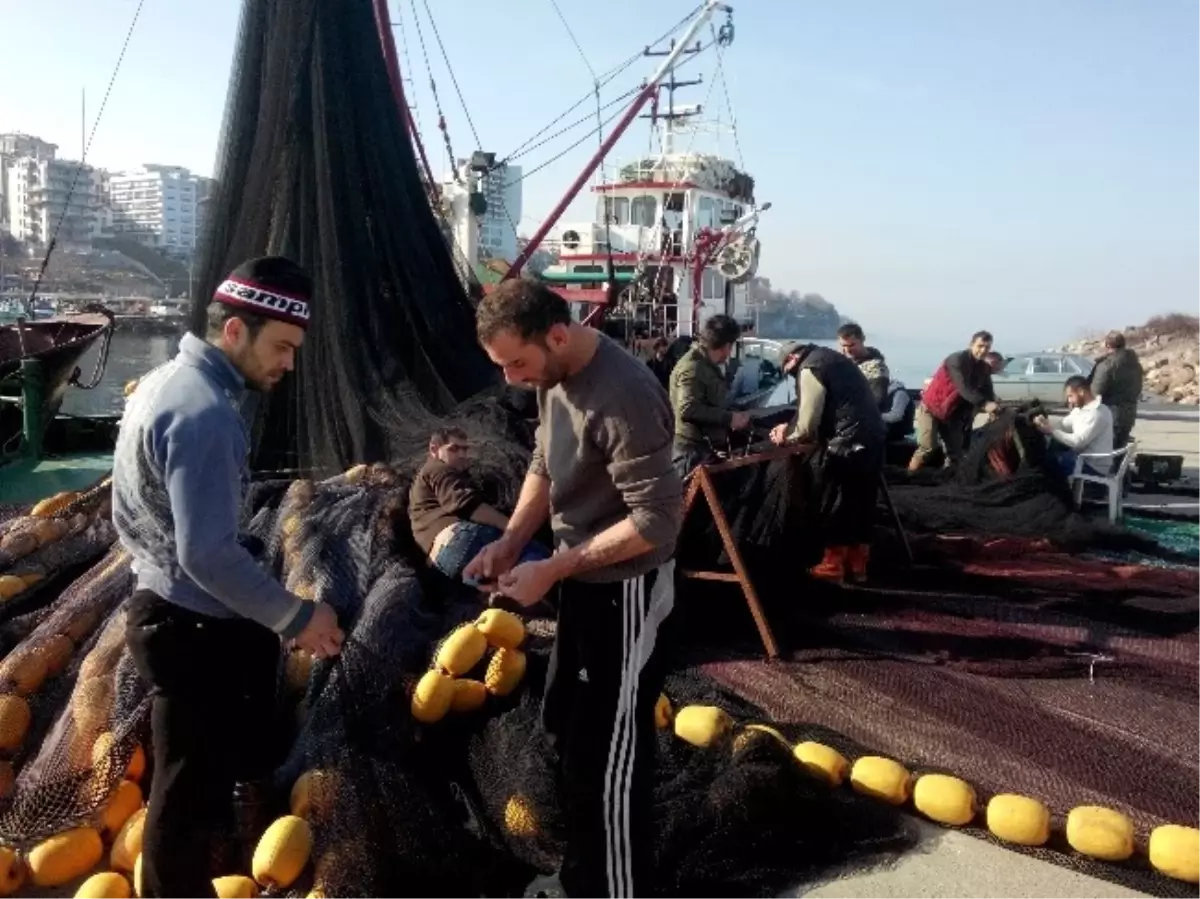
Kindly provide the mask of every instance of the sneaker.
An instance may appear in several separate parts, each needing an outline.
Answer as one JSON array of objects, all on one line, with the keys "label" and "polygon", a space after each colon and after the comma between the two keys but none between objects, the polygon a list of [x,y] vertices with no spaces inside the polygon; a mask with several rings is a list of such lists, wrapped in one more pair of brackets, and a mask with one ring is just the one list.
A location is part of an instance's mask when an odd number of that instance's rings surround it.
[{"label": "sneaker", "polygon": [[832,582],[844,582],[848,548],[840,547],[828,547],[825,551],[824,556],[820,563],[810,569],[810,573],[813,577]]},{"label": "sneaker", "polygon": [[557,872],[552,874],[539,876],[530,883],[523,894],[526,899],[565,899],[566,895]]}]

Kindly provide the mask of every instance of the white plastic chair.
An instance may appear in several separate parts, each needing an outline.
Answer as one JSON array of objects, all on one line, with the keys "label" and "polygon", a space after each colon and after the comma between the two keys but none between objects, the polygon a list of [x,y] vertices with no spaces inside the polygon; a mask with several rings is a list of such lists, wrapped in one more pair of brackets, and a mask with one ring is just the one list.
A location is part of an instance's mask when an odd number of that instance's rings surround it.
[{"label": "white plastic chair", "polygon": [[[1105,486],[1107,493],[1109,522],[1114,524],[1121,519],[1124,483],[1127,470],[1136,454],[1136,441],[1131,441],[1125,446],[1111,453],[1078,454],[1073,472],[1069,476],[1076,508],[1081,506],[1086,482]],[[1086,473],[1083,469],[1084,463],[1090,463],[1091,467],[1097,471],[1103,471],[1107,467],[1110,473],[1106,475]],[[1116,470],[1112,472],[1113,464],[1119,460]]]}]

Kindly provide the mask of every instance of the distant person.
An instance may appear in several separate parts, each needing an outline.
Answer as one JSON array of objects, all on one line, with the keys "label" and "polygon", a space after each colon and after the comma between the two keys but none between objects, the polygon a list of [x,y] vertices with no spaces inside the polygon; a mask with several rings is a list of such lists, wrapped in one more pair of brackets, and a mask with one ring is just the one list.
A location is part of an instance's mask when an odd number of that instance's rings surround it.
[{"label": "distant person", "polygon": [[669,382],[671,371],[671,366],[668,355],[669,349],[669,344],[665,337],[659,336],[653,342],[650,358],[646,360],[648,366],[665,390],[669,390]]},{"label": "distant person", "polygon": [[882,410],[887,399],[890,380],[890,373],[883,355],[878,349],[866,346],[864,332],[860,325],[850,322],[839,327],[837,335],[841,352],[854,362],[867,380],[878,408]]},{"label": "distant person", "polygon": [[1113,442],[1116,449],[1122,448],[1128,443],[1137,417],[1137,408],[1143,388],[1143,370],[1139,359],[1133,350],[1126,347],[1126,340],[1122,333],[1114,331],[1106,335],[1105,346],[1109,352],[1098,360],[1089,378],[1092,391],[1111,410],[1113,419]]},{"label": "distant person", "polygon": [[779,424],[770,433],[771,442],[780,445],[793,442],[816,443],[825,449],[820,476],[824,486],[821,504],[825,556],[811,571],[812,576],[827,580],[863,582],[866,578],[880,472],[884,461],[886,432],[879,409],[864,379],[848,357],[824,346],[792,344],[785,352],[782,371],[797,378],[797,415],[793,425]]},{"label": "distant person", "polygon": [[[414,480],[409,495],[409,516],[414,538],[433,566],[452,579],[459,579],[465,566],[486,546],[502,536],[509,523],[508,517],[487,503],[469,475],[470,443],[466,432],[459,428],[435,429],[430,438],[427,459]],[[519,562],[547,559],[550,553],[537,543],[531,543],[522,550]]]},{"label": "distant person", "polygon": [[944,450],[946,467],[956,465],[962,456],[977,412],[994,413],[998,407],[991,378],[993,367],[987,360],[993,344],[992,334],[980,330],[973,335],[968,349],[952,354],[945,359],[924,391],[914,419],[918,445],[909,465],[910,472],[920,469],[941,444]]},{"label": "distant person", "polygon": [[904,442],[912,432],[916,408],[903,383],[897,380],[890,380],[887,395],[880,412],[887,431],[887,442],[892,443]]},{"label": "distant person", "polygon": [[[1056,455],[1064,475],[1073,473],[1079,456],[1085,456],[1084,468],[1090,473],[1107,473],[1112,460],[1104,458],[1114,452],[1114,417],[1112,411],[1095,395],[1086,378],[1075,375],[1066,381],[1064,392],[1070,411],[1056,427],[1044,416],[1037,418],[1037,427],[1055,442],[1066,448]],[[1085,457],[1095,454],[1097,458],[1089,460]]]},{"label": "distant person", "polygon": [[698,465],[713,461],[717,451],[728,447],[731,431],[745,430],[750,424],[749,413],[731,410],[728,406],[728,386],[720,366],[728,359],[740,334],[740,329],[736,321],[728,315],[718,314],[710,317],[703,326],[698,343],[685,353],[671,372],[669,391],[671,405],[675,416],[674,463],[681,476],[685,476]]}]

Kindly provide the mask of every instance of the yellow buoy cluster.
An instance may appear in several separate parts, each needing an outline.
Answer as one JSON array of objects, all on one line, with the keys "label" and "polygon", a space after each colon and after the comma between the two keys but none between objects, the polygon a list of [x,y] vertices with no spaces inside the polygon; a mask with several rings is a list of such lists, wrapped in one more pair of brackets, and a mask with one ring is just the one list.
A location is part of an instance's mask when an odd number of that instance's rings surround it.
[{"label": "yellow buoy cluster", "polygon": [[[526,656],[519,648],[525,637],[525,625],[517,615],[502,609],[489,608],[475,621],[460,625],[443,641],[436,654],[432,668],[421,677],[412,694],[410,707],[414,718],[423,723],[435,723],[443,719],[449,711],[468,712],[479,709],[490,695],[501,697],[509,695],[517,688],[525,673]],[[492,653],[481,680],[464,677],[481,666],[489,649]]]},{"label": "yellow buoy cluster", "polygon": [[[144,750],[136,743],[122,775],[90,825],[71,828],[41,841],[23,855],[10,847],[0,847],[0,896],[10,895],[21,888],[27,880],[39,888],[58,888],[87,874],[100,864],[107,851],[110,870],[93,873],[78,888],[75,896],[99,899],[122,899],[135,895],[129,878],[134,875],[140,855],[146,810],[139,781],[146,770]],[[97,738],[91,750],[94,777],[104,781],[109,777],[114,737],[106,731]]]},{"label": "yellow buoy cluster", "polygon": [[0,602],[11,600],[45,580],[47,572],[40,567],[26,563],[20,567],[11,567],[41,549],[67,537],[80,533],[88,527],[90,520],[89,515],[74,511],[76,505],[85,495],[75,492],[64,492],[39,502],[30,508],[27,514],[10,522],[0,537],[0,567],[9,569],[0,576]]},{"label": "yellow buoy cluster", "polygon": [[[834,788],[849,780],[853,791],[900,808],[911,799],[914,808],[928,819],[954,828],[974,823],[981,809],[974,787],[964,780],[947,774],[929,773],[914,777],[902,764],[890,758],[866,755],[852,763],[833,747],[807,740],[792,747],[792,756],[807,773]],[[1075,851],[1095,859],[1120,863],[1132,857],[1137,849],[1134,824],[1121,812],[1098,806],[1078,806],[1067,815],[1065,839]],[[986,829],[999,839],[1017,845],[1036,847],[1048,843],[1053,829],[1050,810],[1035,798],[1014,794],[997,794],[989,800],[983,812]],[[1191,883],[1200,882],[1200,828],[1166,824],[1150,832],[1147,848],[1150,866],[1165,875]],[[710,747],[721,743],[737,729],[731,717],[717,706],[688,705],[674,713],[675,735],[696,747]],[[763,735],[787,745],[786,739],[778,730],[759,723],[741,727],[730,743],[735,754]],[[664,695],[656,708],[656,724],[663,728],[669,720],[670,702]]]}]

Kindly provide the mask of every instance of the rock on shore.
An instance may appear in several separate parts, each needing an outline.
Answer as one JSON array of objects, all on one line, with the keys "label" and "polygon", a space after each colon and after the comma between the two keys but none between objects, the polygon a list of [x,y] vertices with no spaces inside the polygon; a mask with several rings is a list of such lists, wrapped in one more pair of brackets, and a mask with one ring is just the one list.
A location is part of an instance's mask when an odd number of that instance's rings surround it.
[{"label": "rock on shore", "polygon": [[[1193,316],[1175,314],[1153,318],[1143,325],[1123,329],[1127,347],[1137,353],[1145,374],[1143,400],[1200,405],[1200,384],[1197,376],[1200,371],[1200,320]],[[1095,359],[1105,354],[1104,334],[1065,345],[1058,350]]]}]

